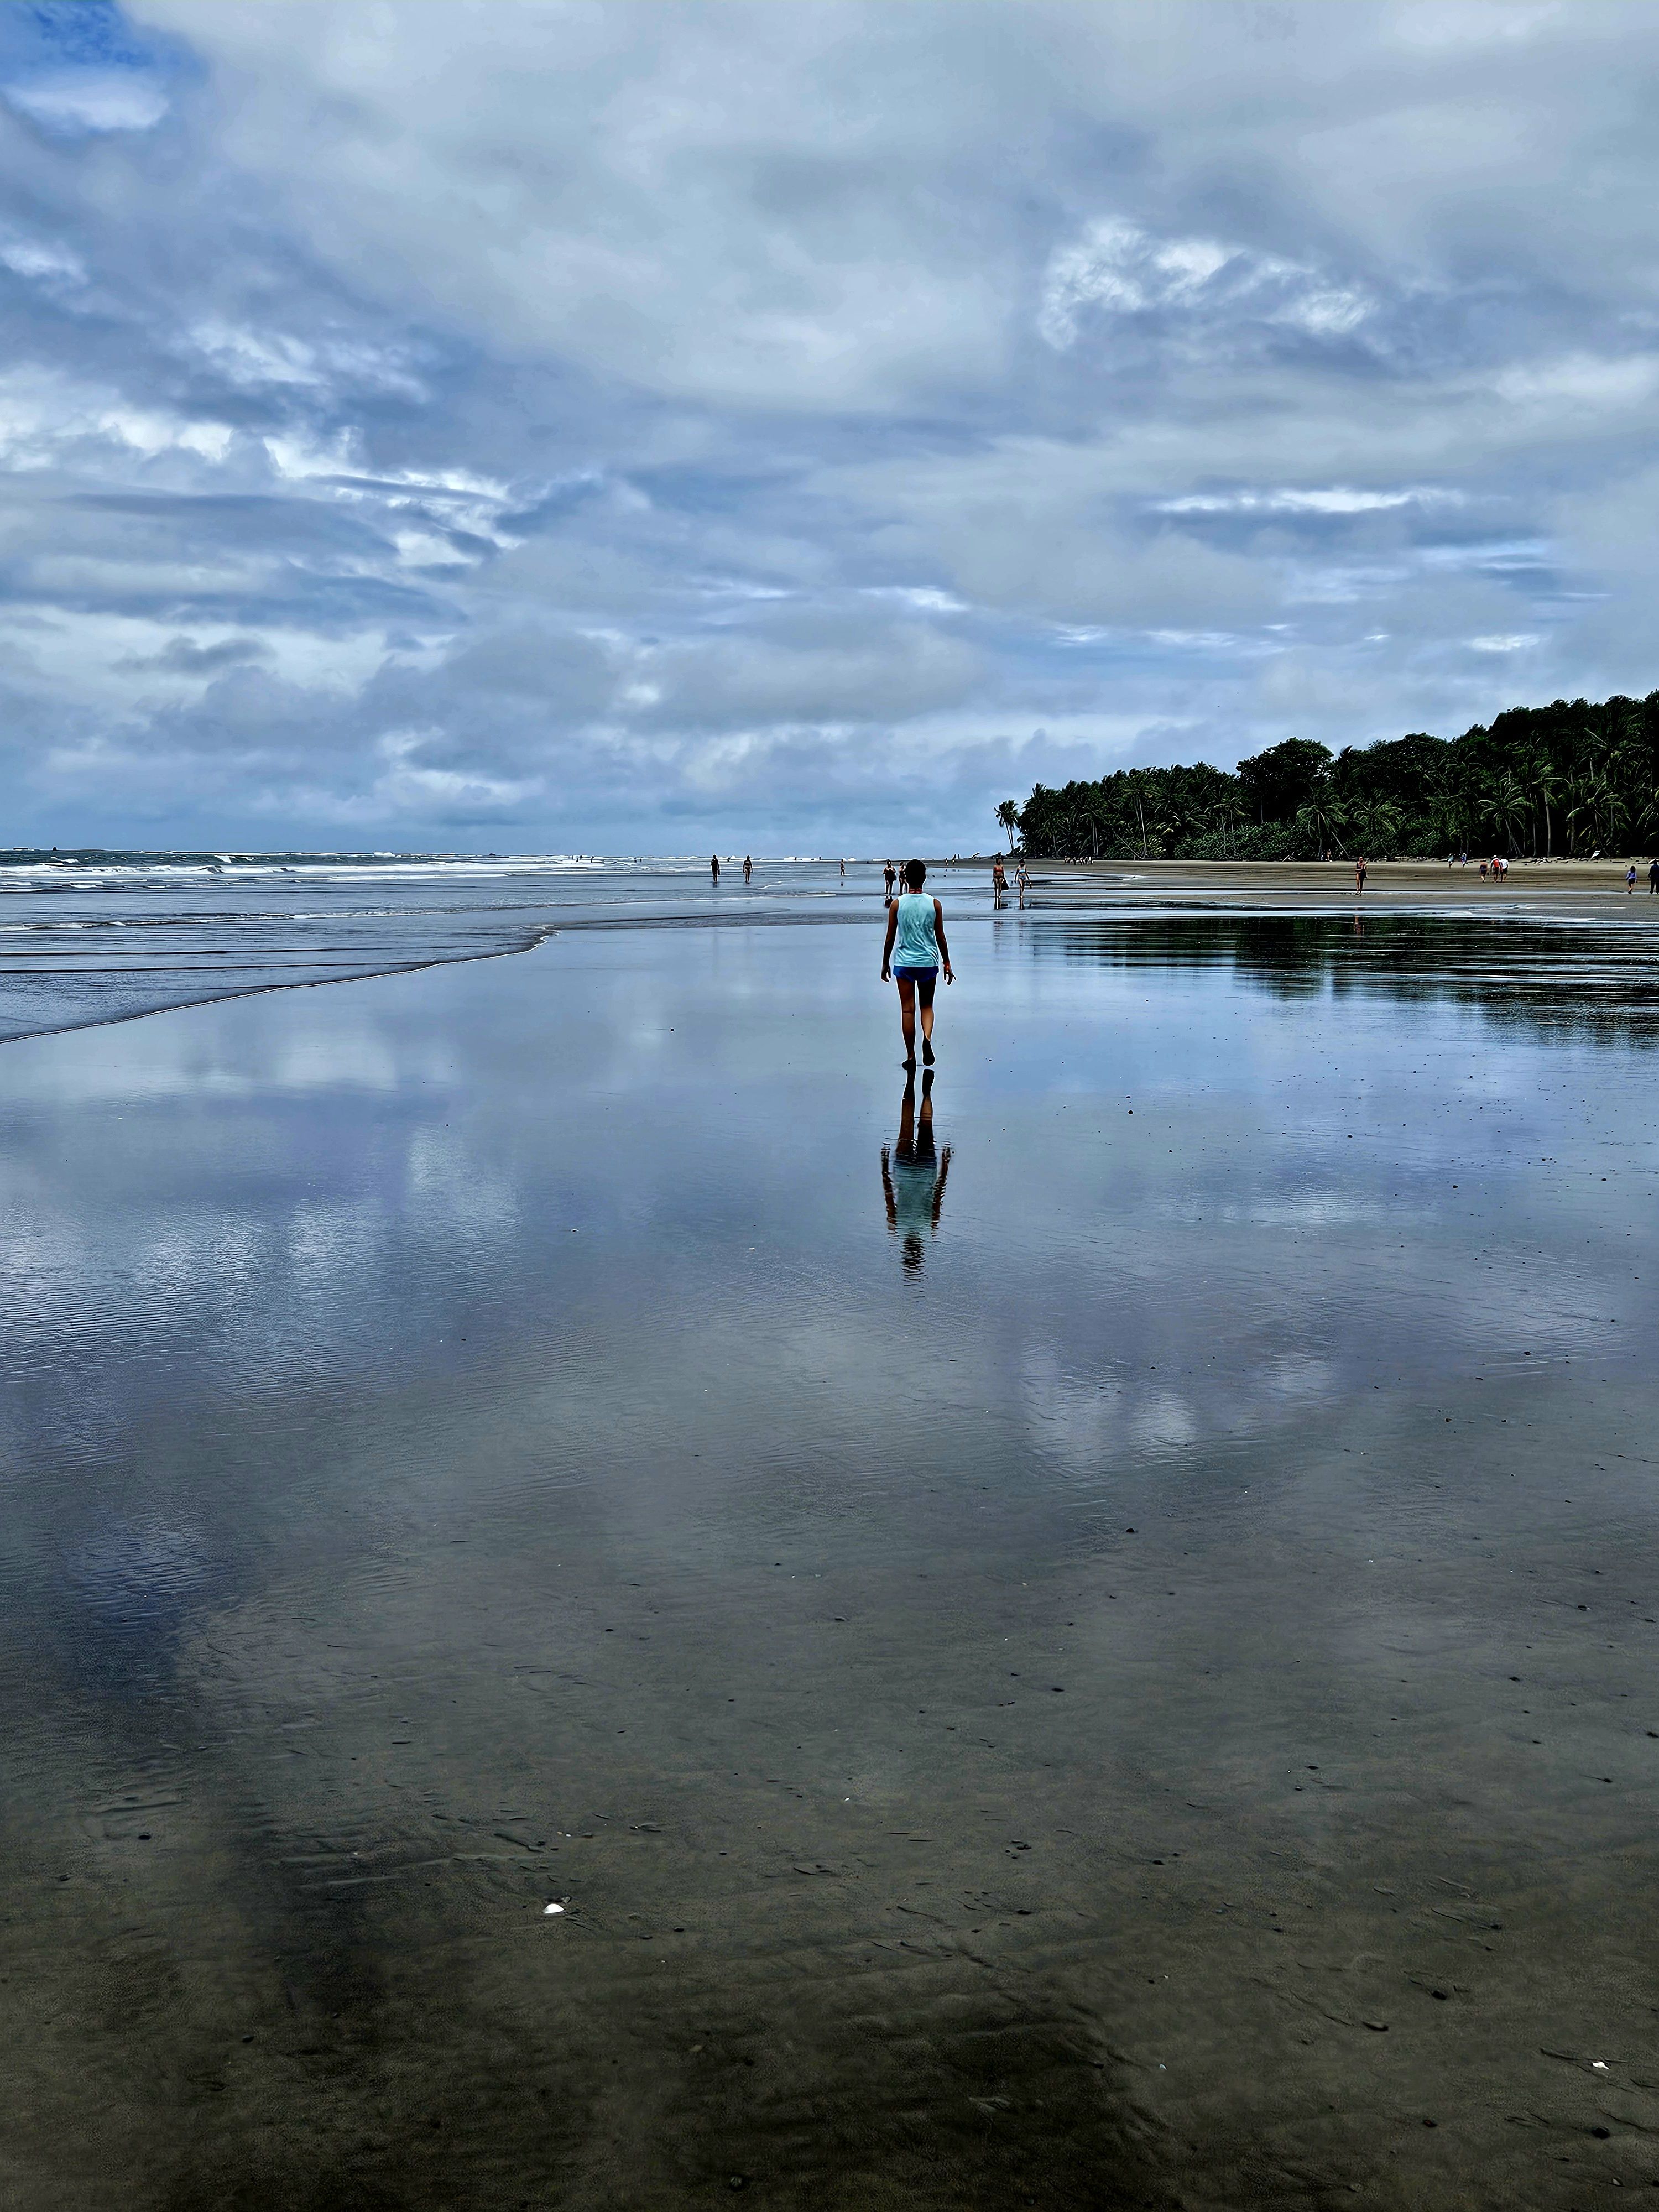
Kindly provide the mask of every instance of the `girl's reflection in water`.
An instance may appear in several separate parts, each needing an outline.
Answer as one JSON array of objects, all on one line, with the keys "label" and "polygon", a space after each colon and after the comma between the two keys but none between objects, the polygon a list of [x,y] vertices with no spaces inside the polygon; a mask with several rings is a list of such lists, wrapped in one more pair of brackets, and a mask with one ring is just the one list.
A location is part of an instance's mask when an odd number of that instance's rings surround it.
[{"label": "girl's reflection in water", "polygon": [[951,1146],[935,1155],[932,1103],[933,1070],[923,1075],[920,1115],[916,1112],[916,1088],[914,1073],[908,1078],[902,1097],[898,1136],[893,1147],[882,1146],[882,1176],[890,1231],[902,1240],[902,1264],[907,1274],[918,1274],[924,1261],[925,1242],[938,1227],[951,1158]]}]

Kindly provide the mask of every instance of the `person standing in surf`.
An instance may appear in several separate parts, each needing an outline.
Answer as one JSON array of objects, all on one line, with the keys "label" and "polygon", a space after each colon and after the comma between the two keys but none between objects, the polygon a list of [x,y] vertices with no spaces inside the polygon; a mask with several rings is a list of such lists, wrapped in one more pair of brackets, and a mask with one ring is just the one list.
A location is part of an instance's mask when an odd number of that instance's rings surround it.
[{"label": "person standing in surf", "polygon": [[933,1033],[934,994],[941,965],[947,985],[954,981],[939,900],[922,893],[927,870],[921,860],[910,860],[902,871],[906,890],[889,906],[881,973],[884,983],[891,976],[898,985],[906,1068],[915,1067],[916,1013],[920,1005],[924,1066],[933,1066]]}]

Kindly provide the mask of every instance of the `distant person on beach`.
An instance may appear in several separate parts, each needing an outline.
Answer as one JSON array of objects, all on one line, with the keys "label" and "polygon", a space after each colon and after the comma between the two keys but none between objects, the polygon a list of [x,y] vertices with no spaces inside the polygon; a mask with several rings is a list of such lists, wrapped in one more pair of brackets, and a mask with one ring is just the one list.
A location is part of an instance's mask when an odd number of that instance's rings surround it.
[{"label": "distant person on beach", "polygon": [[1488,871],[1488,863],[1483,859],[1479,865],[1479,872],[1480,879],[1483,883],[1487,879]]},{"label": "distant person on beach", "polygon": [[935,1060],[932,1042],[935,989],[941,965],[947,985],[954,981],[939,900],[922,893],[927,870],[921,860],[908,860],[902,872],[907,890],[889,905],[881,970],[882,981],[896,980],[899,994],[906,1068],[915,1066],[916,1009],[920,1003],[924,1065],[931,1067]]},{"label": "distant person on beach", "polygon": [[1006,878],[1002,861],[1000,856],[994,860],[992,870],[992,884],[994,894],[994,903],[998,906],[1002,905],[1006,891]]},{"label": "distant person on beach", "polygon": [[1026,866],[1023,859],[1017,865],[1016,879],[1019,906],[1024,907],[1030,878]]},{"label": "distant person on beach", "polygon": [[924,1073],[920,1118],[915,1117],[915,1086],[914,1072],[908,1078],[902,1099],[897,1141],[890,1151],[884,1145],[881,1156],[882,1181],[890,1232],[902,1238],[902,1265],[907,1274],[916,1274],[922,1266],[926,1240],[938,1229],[951,1156],[948,1144],[936,1160],[933,1124],[932,1072]]},{"label": "distant person on beach", "polygon": [[750,883],[752,873],[752,860],[749,856],[745,856],[743,865],[743,874],[745,885]]},{"label": "distant person on beach", "polygon": [[1626,882],[1627,896],[1633,895],[1637,879],[1637,869],[1633,862],[1629,865],[1626,873]]},{"label": "distant person on beach", "polygon": [[1356,860],[1355,872],[1357,894],[1364,894],[1368,871],[1366,860],[1363,856]]},{"label": "distant person on beach", "polygon": [[889,903],[892,900],[896,873],[894,865],[890,859],[884,865],[884,898]]},{"label": "distant person on beach", "polygon": [[1659,895],[1659,857],[1650,861],[1648,873],[1650,895]]},{"label": "distant person on beach", "polygon": [[713,883],[717,886],[720,878],[720,866],[718,854],[711,855],[711,875]]},{"label": "distant person on beach", "polygon": [[844,880],[846,872],[846,864],[844,857],[840,860],[840,878]]}]

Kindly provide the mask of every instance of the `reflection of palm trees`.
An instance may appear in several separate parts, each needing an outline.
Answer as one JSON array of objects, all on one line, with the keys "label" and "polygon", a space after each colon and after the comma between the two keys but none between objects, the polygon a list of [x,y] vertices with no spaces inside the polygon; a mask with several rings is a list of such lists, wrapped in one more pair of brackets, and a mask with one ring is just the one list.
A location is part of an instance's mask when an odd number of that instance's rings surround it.
[{"label": "reflection of palm trees", "polygon": [[933,1076],[932,1070],[924,1073],[919,1117],[916,1111],[916,1088],[914,1073],[908,1077],[902,1101],[899,1131],[894,1146],[881,1148],[881,1172],[889,1230],[902,1239],[902,1264],[907,1274],[918,1275],[923,1264],[926,1241],[938,1228],[951,1153],[949,1145],[935,1158],[932,1092]]}]

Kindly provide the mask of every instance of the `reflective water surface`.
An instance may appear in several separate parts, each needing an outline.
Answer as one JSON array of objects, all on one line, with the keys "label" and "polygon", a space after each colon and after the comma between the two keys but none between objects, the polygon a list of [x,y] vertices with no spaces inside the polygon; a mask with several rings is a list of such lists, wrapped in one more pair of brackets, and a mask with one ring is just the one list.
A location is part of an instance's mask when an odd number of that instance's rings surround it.
[{"label": "reflective water surface", "polygon": [[1659,2179],[1652,1883],[1659,1758],[1655,1680],[1654,965],[1637,936],[1451,921],[972,915],[952,925],[962,981],[940,996],[936,1079],[908,1083],[870,928],[615,927],[556,935],[532,951],[15,1041],[0,1056],[7,1328],[1,1621],[9,2203],[153,2208],[683,2206],[744,2193],[787,2207],[1582,2203]]}]

